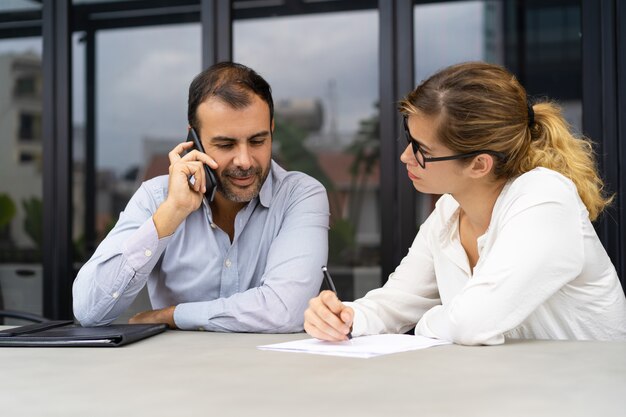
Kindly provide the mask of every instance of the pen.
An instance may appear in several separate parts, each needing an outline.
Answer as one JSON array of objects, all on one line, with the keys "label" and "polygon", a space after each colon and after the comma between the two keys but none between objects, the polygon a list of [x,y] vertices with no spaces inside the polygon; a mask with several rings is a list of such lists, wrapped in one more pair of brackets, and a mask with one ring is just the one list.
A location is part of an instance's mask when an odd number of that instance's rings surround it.
[{"label": "pen", "polygon": [[[324,281],[331,291],[337,294],[336,288],[330,275],[326,266],[322,266]],[[348,339],[352,339],[351,331],[350,333],[349,331],[347,335]]]}]

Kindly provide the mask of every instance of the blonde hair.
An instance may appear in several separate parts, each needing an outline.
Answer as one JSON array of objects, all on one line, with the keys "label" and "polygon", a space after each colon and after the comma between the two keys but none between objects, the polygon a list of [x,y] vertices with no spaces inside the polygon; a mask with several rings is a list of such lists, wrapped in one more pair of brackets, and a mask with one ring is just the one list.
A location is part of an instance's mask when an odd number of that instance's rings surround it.
[{"label": "blonde hair", "polygon": [[553,102],[545,101],[530,105],[525,90],[513,75],[500,66],[479,62],[469,62],[450,66],[438,72],[423,82],[400,103],[399,109],[404,115],[421,114],[438,118],[437,137],[445,146],[458,153],[488,150],[503,153],[507,158],[495,158],[494,174],[499,178],[512,178],[538,167],[545,167],[558,172],[572,180],[589,213],[589,218],[594,221],[614,197],[605,195],[603,182],[598,173],[592,143],[588,138],[575,136],[562,115],[560,107]]}]

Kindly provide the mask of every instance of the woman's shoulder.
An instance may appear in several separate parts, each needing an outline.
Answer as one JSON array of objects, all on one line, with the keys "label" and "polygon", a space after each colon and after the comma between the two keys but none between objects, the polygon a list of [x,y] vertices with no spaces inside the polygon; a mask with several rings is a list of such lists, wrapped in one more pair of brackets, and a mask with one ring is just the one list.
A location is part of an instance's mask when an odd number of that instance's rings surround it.
[{"label": "woman's shoulder", "polygon": [[539,197],[547,195],[552,197],[577,194],[577,190],[575,185],[570,179],[558,172],[544,167],[538,167],[525,173],[512,180],[509,189],[510,192],[521,193],[535,195]]},{"label": "woman's shoulder", "polygon": [[515,207],[519,208],[535,206],[539,204],[550,203],[564,204],[570,207],[577,207],[580,211],[585,207],[581,200],[575,185],[571,180],[558,172],[542,167],[538,167],[519,176],[508,183],[505,187],[494,210],[507,207],[511,208]]}]

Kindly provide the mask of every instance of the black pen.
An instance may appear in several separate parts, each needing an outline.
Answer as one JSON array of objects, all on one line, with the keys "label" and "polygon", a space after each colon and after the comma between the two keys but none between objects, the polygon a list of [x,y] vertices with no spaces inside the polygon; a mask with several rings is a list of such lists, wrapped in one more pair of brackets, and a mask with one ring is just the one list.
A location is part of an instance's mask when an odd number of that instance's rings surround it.
[{"label": "black pen", "polygon": [[[322,266],[322,268],[324,280],[326,284],[330,289],[330,290],[336,294],[337,294],[336,288],[330,275],[326,266]],[[349,331],[347,335],[348,339],[352,339],[351,331],[350,333]]]}]

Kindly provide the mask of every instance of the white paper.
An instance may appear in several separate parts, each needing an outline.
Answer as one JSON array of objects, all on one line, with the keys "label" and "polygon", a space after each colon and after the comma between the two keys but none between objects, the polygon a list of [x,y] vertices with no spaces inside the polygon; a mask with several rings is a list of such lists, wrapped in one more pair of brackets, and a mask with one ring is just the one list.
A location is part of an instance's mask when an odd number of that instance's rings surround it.
[{"label": "white paper", "polygon": [[348,341],[338,342],[330,342],[313,339],[306,339],[269,345],[257,346],[262,350],[270,350],[307,353],[337,356],[341,356],[361,358],[368,358],[381,355],[421,349],[442,345],[451,344],[451,342],[414,335],[396,334],[384,334],[380,335],[365,336],[354,338]]}]

